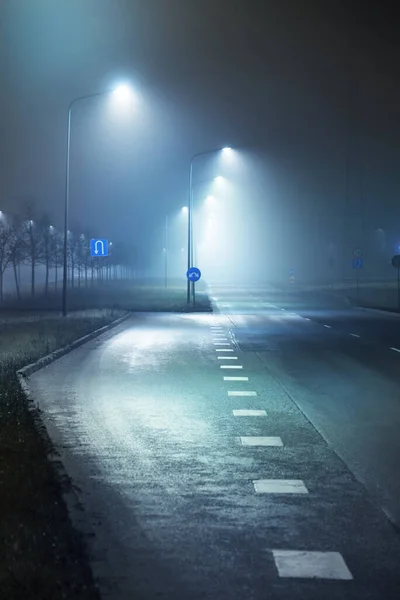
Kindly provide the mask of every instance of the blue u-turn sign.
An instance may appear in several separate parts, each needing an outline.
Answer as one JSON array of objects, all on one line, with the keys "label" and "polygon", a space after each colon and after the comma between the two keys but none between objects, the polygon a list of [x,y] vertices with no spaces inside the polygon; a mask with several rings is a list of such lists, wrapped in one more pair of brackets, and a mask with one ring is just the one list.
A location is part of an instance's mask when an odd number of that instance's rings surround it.
[{"label": "blue u-turn sign", "polygon": [[198,281],[201,277],[201,270],[196,267],[191,267],[187,272],[186,274],[187,278],[188,279],[193,282],[194,282]]},{"label": "blue u-turn sign", "polygon": [[108,256],[108,240],[106,239],[91,239],[90,244],[91,257],[92,256],[94,257],[99,256]]}]

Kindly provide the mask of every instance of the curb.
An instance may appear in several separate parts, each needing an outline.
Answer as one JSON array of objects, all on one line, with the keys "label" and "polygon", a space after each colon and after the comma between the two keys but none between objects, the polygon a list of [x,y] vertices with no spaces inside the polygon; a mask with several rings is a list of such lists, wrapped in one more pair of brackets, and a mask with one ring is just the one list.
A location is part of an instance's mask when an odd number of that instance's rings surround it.
[{"label": "curb", "polygon": [[34,363],[29,364],[17,371],[17,376],[24,392],[28,390],[25,379],[42,368],[50,364],[78,347],[102,334],[118,325],[129,317],[132,313],[128,312],[127,314],[96,330],[53,352],[41,358]]},{"label": "curb", "polygon": [[85,547],[89,567],[92,573],[94,586],[103,600],[113,597],[110,584],[113,574],[108,572],[108,566],[97,546],[95,532],[85,516],[85,510],[71,478],[66,470],[59,453],[52,441],[40,413],[40,409],[31,392],[27,380],[28,376],[48,365],[90,340],[95,338],[118,325],[132,315],[129,311],[127,314],[104,326],[47,355],[17,371],[17,377],[22,391],[28,402],[28,410],[34,413],[33,418],[39,432],[47,438],[51,449],[47,456],[49,462],[53,467],[60,486],[61,496],[64,502],[71,522],[76,531],[81,535]]}]

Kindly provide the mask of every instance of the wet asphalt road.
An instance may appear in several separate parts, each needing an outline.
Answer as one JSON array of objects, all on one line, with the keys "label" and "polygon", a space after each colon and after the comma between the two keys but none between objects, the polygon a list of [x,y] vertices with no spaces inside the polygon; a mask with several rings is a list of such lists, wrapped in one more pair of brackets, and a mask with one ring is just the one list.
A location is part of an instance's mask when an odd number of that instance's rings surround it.
[{"label": "wet asphalt road", "polygon": [[[400,512],[400,493],[396,465],[400,447],[400,388],[398,379],[400,354],[385,346],[386,337],[373,332],[387,328],[395,344],[396,321],[380,315],[358,321],[359,311],[329,309],[322,301],[315,306],[269,288],[213,288],[215,315],[139,314],[32,376],[29,383],[44,413],[44,419],[78,491],[96,535],[96,557],[103,597],[121,600],[165,598],[169,600],[207,599],[338,600],[397,600],[400,596],[400,535],[381,509],[383,507],[395,522]],[[372,323],[373,319],[385,320],[384,327]]]}]

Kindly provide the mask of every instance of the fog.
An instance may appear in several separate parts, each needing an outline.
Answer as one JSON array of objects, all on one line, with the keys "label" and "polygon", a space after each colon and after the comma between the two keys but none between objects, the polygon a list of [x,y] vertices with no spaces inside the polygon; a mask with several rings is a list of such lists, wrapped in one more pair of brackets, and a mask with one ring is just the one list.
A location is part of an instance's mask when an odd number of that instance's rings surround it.
[{"label": "fog", "polygon": [[[390,24],[392,12],[370,8],[360,13],[357,3],[282,2],[238,3],[234,11],[230,2],[126,1],[34,1],[9,0],[1,3],[2,25],[1,47],[2,181],[1,211],[26,218],[26,199],[33,201],[38,218],[45,213],[61,235],[63,222],[67,112],[70,101],[76,100],[71,114],[70,227],[74,234],[112,239],[116,248],[134,240],[137,271],[153,276],[169,275],[184,278],[187,265],[187,217],[180,210],[189,204],[189,169],[192,156],[200,154],[193,162],[193,258],[206,280],[261,280],[336,281],[353,277],[352,261],[356,247],[363,251],[362,277],[393,277],[390,259],[399,250],[400,238],[398,198],[400,149],[399,138],[398,66],[395,60],[398,41]],[[131,87],[131,97],[122,103],[108,92],[121,82]],[[227,155],[217,150],[227,146],[233,150]],[[8,268],[4,279],[13,281]]]}]

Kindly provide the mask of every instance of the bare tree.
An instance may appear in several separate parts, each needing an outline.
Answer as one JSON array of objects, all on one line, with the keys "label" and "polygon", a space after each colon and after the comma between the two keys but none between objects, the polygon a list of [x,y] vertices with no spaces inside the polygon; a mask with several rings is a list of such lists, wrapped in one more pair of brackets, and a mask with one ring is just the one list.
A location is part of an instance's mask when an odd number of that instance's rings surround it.
[{"label": "bare tree", "polygon": [[43,256],[43,239],[41,227],[34,219],[35,213],[34,205],[32,201],[29,201],[26,205],[26,214],[28,218],[23,224],[22,229],[22,236],[26,253],[25,259],[31,267],[31,295],[35,296],[35,282],[36,268]]},{"label": "bare tree", "polygon": [[10,251],[13,238],[13,228],[9,224],[4,221],[4,218],[1,218],[0,221],[0,300],[3,301],[3,289],[4,273],[8,266],[10,262]]},{"label": "bare tree", "polygon": [[25,249],[24,244],[23,237],[23,233],[20,226],[17,222],[14,222],[12,229],[12,239],[10,240],[9,251],[9,258],[13,268],[16,290],[18,300],[22,299],[21,298],[20,290],[19,271],[19,267],[24,258]]},{"label": "bare tree", "polygon": [[55,291],[57,291],[58,286],[58,282],[59,268],[61,268],[63,264],[63,239],[61,235],[57,231],[53,230],[51,247],[52,249],[52,263],[54,267],[55,281],[54,279]]},{"label": "bare tree", "polygon": [[51,226],[49,217],[45,214],[41,219],[39,225],[39,234],[42,238],[41,243],[41,249],[40,256],[37,258],[45,265],[45,294],[48,295],[49,285],[49,280],[50,270],[53,264],[54,257],[53,246],[53,232],[54,228]]}]

